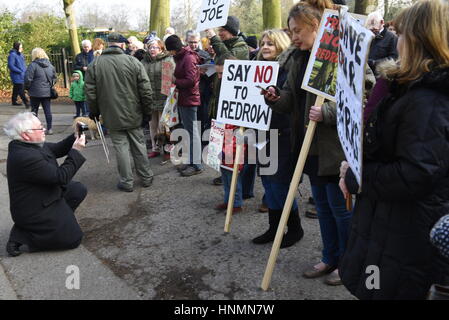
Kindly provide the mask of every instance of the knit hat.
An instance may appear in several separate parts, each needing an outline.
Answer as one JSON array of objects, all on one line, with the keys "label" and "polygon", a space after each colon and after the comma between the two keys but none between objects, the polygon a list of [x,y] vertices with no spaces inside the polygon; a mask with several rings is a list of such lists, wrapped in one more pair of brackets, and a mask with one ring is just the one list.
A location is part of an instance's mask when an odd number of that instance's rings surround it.
[{"label": "knit hat", "polygon": [[257,38],[256,36],[248,36],[245,40],[245,41],[247,44],[249,46],[255,49],[259,48],[258,47],[258,43]]},{"label": "knit hat", "polygon": [[226,25],[222,27],[224,29],[230,32],[232,35],[237,36],[239,32],[240,26],[239,20],[237,17],[233,16],[228,16]]},{"label": "knit hat", "polygon": [[181,39],[176,35],[171,35],[165,40],[165,44],[166,50],[171,51],[173,50],[177,52],[181,50],[183,46]]}]

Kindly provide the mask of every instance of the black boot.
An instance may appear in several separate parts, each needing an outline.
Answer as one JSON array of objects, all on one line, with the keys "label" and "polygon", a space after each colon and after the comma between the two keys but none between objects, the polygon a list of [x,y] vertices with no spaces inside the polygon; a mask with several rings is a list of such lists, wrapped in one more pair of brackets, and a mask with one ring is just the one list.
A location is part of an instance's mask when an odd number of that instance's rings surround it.
[{"label": "black boot", "polygon": [[269,221],[269,229],[263,234],[253,239],[252,242],[256,244],[265,244],[274,241],[281,216],[282,212],[281,210],[277,210],[269,209],[268,213]]},{"label": "black boot", "polygon": [[298,210],[297,209],[295,210],[290,212],[290,215],[287,224],[288,229],[286,234],[284,236],[281,243],[281,248],[284,248],[292,246],[292,245],[301,240],[304,235],[304,232],[302,228]]},{"label": "black boot", "polygon": [[21,244],[17,242],[9,240],[7,244],[6,249],[9,255],[13,257],[19,256],[22,252],[21,253],[20,248]]}]

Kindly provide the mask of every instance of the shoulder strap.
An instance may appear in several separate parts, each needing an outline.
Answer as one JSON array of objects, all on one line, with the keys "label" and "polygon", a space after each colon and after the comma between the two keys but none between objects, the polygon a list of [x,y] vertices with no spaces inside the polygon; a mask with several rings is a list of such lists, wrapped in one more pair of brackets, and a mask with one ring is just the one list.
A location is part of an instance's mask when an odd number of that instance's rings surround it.
[{"label": "shoulder strap", "polygon": [[55,84],[49,77],[47,73],[44,69],[43,67],[42,69],[48,81],[49,82],[51,87],[53,87]]}]

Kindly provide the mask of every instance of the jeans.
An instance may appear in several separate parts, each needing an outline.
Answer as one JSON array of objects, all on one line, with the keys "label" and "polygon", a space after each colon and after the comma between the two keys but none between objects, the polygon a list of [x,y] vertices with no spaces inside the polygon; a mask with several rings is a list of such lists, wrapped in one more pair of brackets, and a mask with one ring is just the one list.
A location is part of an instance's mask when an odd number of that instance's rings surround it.
[{"label": "jeans", "polygon": [[[290,185],[287,183],[276,183],[271,180],[266,176],[261,176],[262,183],[265,191],[264,200],[263,200],[269,209],[278,210],[283,210],[287,197]],[[292,210],[297,210],[298,208],[297,203],[295,198],[292,205]]]},{"label": "jeans", "polygon": [[84,118],[84,116],[88,116],[88,113],[86,107],[86,103],[83,101],[75,101],[76,111],[76,117],[79,117],[80,115],[81,114]]},{"label": "jeans", "polygon": [[179,106],[178,108],[180,117],[184,128],[188,132],[190,140],[189,153],[189,164],[198,170],[203,168],[201,161],[201,156],[202,152],[201,143],[200,131],[197,120],[197,115],[198,107],[187,107]]},{"label": "jeans", "polygon": [[338,266],[339,259],[343,256],[349,236],[350,227],[352,212],[348,212],[346,208],[346,203],[342,192],[337,183],[326,183],[328,184],[312,185],[312,192],[318,215],[323,245],[323,249],[322,253],[323,257],[322,262],[331,266]]},{"label": "jeans", "polygon": [[24,92],[24,84],[16,83],[13,84],[12,98],[12,102],[13,104],[17,103],[17,99],[19,95],[20,96],[24,104],[27,105],[29,102]]},{"label": "jeans", "polygon": [[48,130],[52,129],[52,120],[51,105],[51,101],[49,97],[47,98],[30,97],[31,103],[31,110],[37,117],[38,115],[39,106],[41,103],[45,114],[47,129]]},{"label": "jeans", "polygon": [[[228,204],[233,172],[233,171],[221,168],[223,185],[224,189],[224,203]],[[234,208],[238,207],[242,207],[243,203],[242,192],[242,176],[240,172],[237,179],[237,182],[234,201]]]}]

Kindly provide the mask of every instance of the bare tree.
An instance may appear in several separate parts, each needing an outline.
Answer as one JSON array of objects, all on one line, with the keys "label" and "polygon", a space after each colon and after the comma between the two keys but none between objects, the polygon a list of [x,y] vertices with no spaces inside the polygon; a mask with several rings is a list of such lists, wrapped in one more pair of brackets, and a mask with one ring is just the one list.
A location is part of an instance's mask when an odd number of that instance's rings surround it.
[{"label": "bare tree", "polygon": [[63,0],[63,4],[64,10],[66,17],[67,27],[69,31],[70,38],[72,50],[73,54],[76,55],[80,53],[80,49],[78,37],[77,28],[74,9],[73,6],[75,0]]}]

